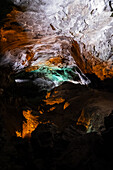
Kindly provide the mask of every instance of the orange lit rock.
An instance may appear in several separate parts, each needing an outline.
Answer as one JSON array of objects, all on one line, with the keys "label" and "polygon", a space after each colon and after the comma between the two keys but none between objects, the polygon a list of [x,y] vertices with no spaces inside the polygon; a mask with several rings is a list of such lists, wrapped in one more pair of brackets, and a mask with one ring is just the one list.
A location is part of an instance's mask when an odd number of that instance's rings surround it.
[{"label": "orange lit rock", "polygon": [[50,97],[51,93],[52,92],[48,92],[46,96],[46,100],[47,99]]},{"label": "orange lit rock", "polygon": [[57,98],[53,100],[52,98],[50,98],[46,100],[43,101],[46,102],[47,105],[51,105],[63,103],[63,102],[66,100],[61,97]]},{"label": "orange lit rock", "polygon": [[43,114],[43,111],[40,110],[39,113],[42,114]]},{"label": "orange lit rock", "polygon": [[37,66],[31,66],[33,67],[29,67],[25,69],[26,72],[30,72],[38,69],[40,68]]},{"label": "orange lit rock", "polygon": [[82,71],[82,72],[86,74],[86,73],[90,73],[90,74],[94,73],[95,74],[102,80],[104,80],[106,78],[112,78],[113,76],[113,62],[108,61],[104,61],[94,56],[93,56],[83,48],[83,51],[81,55],[79,44],[75,41],[73,41],[72,44],[71,52],[78,66]]},{"label": "orange lit rock", "polygon": [[48,92],[46,96],[46,100],[42,100],[47,104],[45,105],[51,105],[63,103],[63,102],[66,100],[61,97],[53,96],[55,95],[50,96],[50,92]]},{"label": "orange lit rock", "polygon": [[21,138],[27,137],[31,137],[31,134],[36,128],[40,122],[38,122],[37,118],[40,116],[34,116],[31,114],[32,110],[26,110],[28,111],[23,111],[23,115],[26,119],[27,120],[23,122],[22,133],[17,131],[16,132],[17,137],[23,137]]},{"label": "orange lit rock", "polygon": [[65,102],[64,107],[64,111],[70,104],[68,102]]},{"label": "orange lit rock", "polygon": [[33,111],[29,110],[26,110],[28,111],[23,111],[23,115],[26,119],[26,122],[23,123],[23,130],[22,137],[24,138],[26,136],[30,137],[32,132],[32,130],[33,132],[38,125],[39,123],[37,120],[37,118],[40,116],[34,116],[30,113]]},{"label": "orange lit rock", "polygon": [[18,137],[22,137],[22,133],[18,131],[16,131],[17,138]]},{"label": "orange lit rock", "polygon": [[35,54],[31,51],[32,52],[28,52],[26,58],[29,62],[30,61],[33,59],[34,55]]},{"label": "orange lit rock", "polygon": [[7,18],[5,19],[7,19],[3,26],[2,28],[1,26],[0,33],[1,42],[0,40],[0,46],[2,53],[3,53],[8,50],[10,50],[21,47],[25,46],[25,44],[27,44],[29,40],[28,39],[28,35],[24,30],[24,28],[20,25],[18,23],[16,19],[16,16],[20,14],[22,12],[15,10],[17,9],[13,9],[10,14],[7,14]]},{"label": "orange lit rock", "polygon": [[63,56],[57,56],[53,58],[48,59],[50,60],[48,61],[52,64],[57,65],[60,63],[63,64]]},{"label": "orange lit rock", "polygon": [[[22,137],[23,138],[27,137],[30,138],[31,136],[31,134],[36,128],[39,124],[46,124],[51,122],[49,120],[44,122],[38,121],[39,116],[35,116],[31,114],[32,112],[32,110],[26,110],[28,111],[23,111],[23,116],[25,117],[26,121],[23,121],[22,130],[22,132],[18,131],[16,131],[17,138],[18,137]],[[43,114],[43,112],[41,111],[38,112],[41,114]],[[54,108],[51,108],[50,111],[54,110]]]},{"label": "orange lit rock", "polygon": [[82,125],[86,127],[87,130],[90,124],[90,119],[86,117],[85,118],[84,112],[84,108],[81,113],[80,117],[79,117],[77,122],[76,125]]},{"label": "orange lit rock", "polygon": [[49,111],[51,111],[55,110],[56,107],[51,107]]}]

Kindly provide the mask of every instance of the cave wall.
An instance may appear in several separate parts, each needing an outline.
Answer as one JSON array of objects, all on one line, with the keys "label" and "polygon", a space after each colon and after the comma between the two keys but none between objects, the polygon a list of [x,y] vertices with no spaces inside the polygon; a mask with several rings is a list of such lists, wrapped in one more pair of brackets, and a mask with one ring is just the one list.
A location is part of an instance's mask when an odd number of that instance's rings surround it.
[{"label": "cave wall", "polygon": [[[25,7],[30,14],[31,10],[32,12],[36,13],[38,12],[42,18],[44,22],[42,25],[46,23],[47,28],[51,23],[54,27],[56,32],[64,35],[73,37],[80,45],[81,52],[83,51],[83,47],[85,44],[85,50],[89,52],[94,56],[106,61],[107,60],[113,61],[113,34],[112,36],[113,28],[113,2],[110,0],[75,0],[56,0],[58,1],[52,0],[49,1],[45,0],[15,0],[11,0],[15,5]],[[38,19],[34,17],[34,23]]]}]

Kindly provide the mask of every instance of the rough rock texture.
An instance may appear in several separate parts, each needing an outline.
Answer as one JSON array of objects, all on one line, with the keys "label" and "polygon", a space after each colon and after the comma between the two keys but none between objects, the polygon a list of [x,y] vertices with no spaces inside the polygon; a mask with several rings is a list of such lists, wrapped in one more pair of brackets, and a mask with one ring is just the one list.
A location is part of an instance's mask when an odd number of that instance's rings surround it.
[{"label": "rough rock texture", "polygon": [[[16,1],[10,0],[6,2],[13,2],[16,7],[7,15],[7,20],[5,20],[0,32],[1,39],[0,46],[2,53],[6,55],[0,63],[3,64],[10,62],[13,66],[15,70],[22,69],[26,67],[36,67],[40,65],[55,66],[57,65],[59,67],[70,65],[78,65],[82,72],[86,74],[86,73],[95,74],[102,80],[113,77],[112,51],[113,45],[113,35],[112,37],[113,24],[112,9],[113,11],[112,1],[108,1],[102,0],[98,2],[93,0],[89,1],[80,1],[82,0],[72,1],[68,0],[64,2],[64,1],[49,1],[44,0],[40,1],[32,0],[34,1]],[[56,59],[56,64],[48,62],[52,58],[58,57],[60,55],[60,59],[63,57],[65,60],[63,65]]]},{"label": "rough rock texture", "polygon": [[[75,169],[80,170],[88,170],[86,169],[95,170],[99,169],[104,170],[104,169],[113,170],[113,159],[111,155],[113,151],[113,137],[113,104],[113,97],[112,93],[105,92],[91,89],[85,86],[77,85],[70,83],[65,83],[51,91],[51,96],[47,95],[44,99],[50,102],[49,97],[53,101],[58,98],[62,96],[66,101],[59,104],[55,104],[56,109],[50,112],[48,112],[51,106],[47,105],[47,101],[45,106],[42,101],[44,113],[42,114],[40,119],[43,119],[43,121],[51,120],[51,122],[46,124],[40,123],[37,127],[32,133],[30,138],[17,138],[15,132],[17,130],[22,128],[21,125],[25,119],[22,115],[22,110],[28,108],[33,108],[33,115],[39,115],[37,108],[39,103],[40,106],[40,100],[43,94],[42,93],[37,96],[36,89],[32,88],[31,95],[27,95],[27,89],[23,91],[23,87],[19,88],[10,81],[10,83],[12,83],[13,88],[9,88],[7,82],[4,86],[4,82],[0,87],[5,89],[0,96],[0,168],[4,170],[14,169],[17,170],[23,170],[27,168],[34,169],[44,170],[48,169],[53,170],[57,170],[65,168],[66,170],[70,169],[71,170]],[[90,133],[86,133],[89,125],[89,119],[92,124],[90,128]],[[70,105],[64,107],[65,102],[69,101]],[[82,117],[81,114],[82,108],[84,108],[84,112],[82,112]],[[10,72],[11,70],[9,68],[5,68]],[[10,79],[12,77],[8,78],[6,75],[6,79]],[[91,132],[95,130],[99,132]],[[36,92],[33,94],[34,90]]]},{"label": "rough rock texture", "polygon": [[24,7],[27,7],[27,12],[29,16],[33,14],[34,12],[34,16],[39,15],[40,15],[38,20],[34,17],[32,20],[33,23],[35,23],[42,18],[43,20],[42,25],[46,25],[46,32],[49,26],[51,23],[54,27],[56,32],[58,32],[61,34],[71,36],[81,44],[80,49],[81,47],[81,52],[85,43],[85,50],[90,53],[94,56],[104,60],[113,59],[113,37],[112,33],[113,31],[113,17],[112,19],[113,4],[112,0],[98,0],[100,1],[94,0],[79,0],[73,1],[75,0],[56,0],[58,1],[53,0],[49,1],[43,0],[42,1],[34,0],[33,1],[27,0],[22,1],[18,0],[12,0],[16,5]]},{"label": "rough rock texture", "polygon": [[[102,81],[93,74],[86,74],[91,80],[91,85],[76,85],[72,83],[66,82],[59,86],[49,91],[44,90],[40,92],[39,88],[36,84],[32,83],[36,77],[24,72],[25,78],[30,77],[30,81],[26,82],[24,81],[19,84],[15,82],[15,76],[18,76],[12,68],[13,62],[10,64],[0,66],[0,169],[5,170],[23,170],[28,169],[49,170],[57,170],[61,169],[72,170],[105,170],[103,169],[112,170],[113,168],[113,158],[111,155],[113,151],[113,89],[112,85],[113,79],[106,79]],[[59,1],[61,0],[53,1],[19,0],[12,1],[17,5],[22,7],[20,11],[13,9],[12,14],[7,14],[10,19],[5,20],[2,31],[2,39],[4,43],[3,47],[8,49],[6,53],[8,57],[9,49],[13,49],[12,57],[13,59],[20,54],[20,59],[23,54],[22,62],[24,66],[26,59],[30,65],[33,55],[29,42],[28,47],[26,51],[26,33],[30,34],[31,38],[36,33],[34,39],[36,39],[30,43],[32,44],[39,39],[39,42],[37,50],[41,52],[47,54],[50,49],[54,52],[58,44],[53,48],[58,39],[53,38],[60,35],[61,41],[66,42],[61,39],[66,37],[60,34],[66,34],[73,37],[81,43],[79,44],[86,43],[87,46],[83,46],[86,53],[89,47],[93,41],[95,48],[99,53],[98,57],[106,60],[110,53],[111,47],[111,43],[110,41],[108,50],[107,47],[104,56],[104,47],[108,46],[107,38],[111,38],[111,32],[109,30],[112,23],[110,16],[112,14],[108,11],[112,10],[112,1],[78,1]],[[72,50],[75,60],[81,56],[79,47],[77,43],[72,43]],[[40,49],[40,39],[46,35],[49,35],[41,40],[50,42],[50,46],[46,52]],[[95,47],[100,41],[103,34],[102,42],[106,42],[100,50]],[[91,62],[86,65],[83,65],[83,70],[86,68],[91,70],[92,67]],[[104,36],[104,31],[105,33],[103,16],[109,24],[107,24],[106,33]],[[63,43],[65,48],[58,47],[62,52],[68,49],[65,43]],[[93,39],[99,34],[98,29],[100,30],[100,39],[98,36],[97,39],[98,43]],[[45,50],[48,45],[42,43],[41,46]],[[84,64],[84,58],[83,62],[80,57],[80,64]],[[102,21],[98,24],[98,28],[96,28],[98,21]],[[92,30],[95,29],[95,35]],[[85,29],[90,31],[88,33]],[[57,65],[59,61],[56,60]],[[22,48],[19,47],[23,44]],[[41,31],[37,33],[37,30]],[[92,48],[91,53],[93,54]],[[91,39],[92,41],[87,41]]]},{"label": "rough rock texture", "polygon": [[[97,90],[89,87],[80,85],[81,84],[76,85],[72,83],[66,82],[48,92],[46,91],[39,93],[38,91],[38,87],[27,83],[27,87],[25,84],[17,85],[14,81],[14,73],[10,66],[5,66],[0,68],[0,78],[1,82],[0,87],[0,169],[7,170],[13,169],[18,170],[30,169],[49,170],[57,170],[65,168],[66,170],[70,169],[71,170],[75,169],[82,170],[95,170],[99,169],[104,170],[104,169],[111,170],[113,169],[113,159],[111,155],[113,151],[113,112],[113,100],[112,85],[110,89],[101,83],[105,83],[97,80],[94,76],[94,81],[92,84],[92,88],[96,82],[96,86],[102,90]],[[16,131],[23,131],[23,122],[27,123],[27,119],[22,114],[22,110],[32,110],[32,117],[38,116],[38,120],[35,119],[35,121],[41,122],[31,134],[31,138],[25,134],[25,138],[16,137]]]},{"label": "rough rock texture", "polygon": [[[89,83],[88,79],[84,76],[76,65],[75,61],[71,55],[71,44],[72,38],[55,34],[53,34],[52,29],[50,25],[46,27],[46,21],[45,24],[43,20],[40,15],[41,14],[31,11],[23,11],[15,8],[9,13],[8,13],[2,27],[0,29],[0,35],[1,39],[0,44],[0,52],[3,56],[0,60],[0,65],[4,65],[8,63],[12,65],[14,71],[18,72],[24,70],[28,72],[34,71],[34,73],[29,73],[35,76],[34,84],[43,84],[47,88],[51,88],[60,84],[64,81],[72,81],[75,83],[87,84]],[[28,77],[23,76],[24,79],[19,78],[14,81],[18,82],[27,81]],[[80,78],[75,80],[74,77],[78,77]],[[38,17],[38,21],[34,23]],[[46,29],[50,29],[47,31],[46,33]],[[37,73],[36,75],[35,70]]]},{"label": "rough rock texture", "polygon": [[[107,78],[112,78],[113,76],[113,66],[112,61],[103,61],[102,59],[96,58],[97,57],[91,55],[91,53],[86,51],[85,46],[83,48],[83,52],[81,53],[79,45],[76,41],[73,41],[72,44],[71,53],[76,62],[76,63],[83,73],[88,74],[86,75],[91,74],[95,74],[99,79],[103,80]],[[91,75],[89,79],[91,80]]]}]

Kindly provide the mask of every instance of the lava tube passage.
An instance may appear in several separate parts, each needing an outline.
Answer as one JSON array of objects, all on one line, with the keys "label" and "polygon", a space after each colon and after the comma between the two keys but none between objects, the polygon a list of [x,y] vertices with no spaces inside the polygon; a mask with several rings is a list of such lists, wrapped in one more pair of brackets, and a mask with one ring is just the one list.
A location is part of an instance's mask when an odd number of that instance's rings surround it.
[{"label": "lava tube passage", "polygon": [[109,156],[113,149],[112,142],[113,130],[113,38],[113,0],[24,0],[1,0],[0,3],[0,154],[0,169],[7,170],[13,169],[18,170],[27,168],[43,170],[75,169],[82,170],[113,169],[113,158]]}]

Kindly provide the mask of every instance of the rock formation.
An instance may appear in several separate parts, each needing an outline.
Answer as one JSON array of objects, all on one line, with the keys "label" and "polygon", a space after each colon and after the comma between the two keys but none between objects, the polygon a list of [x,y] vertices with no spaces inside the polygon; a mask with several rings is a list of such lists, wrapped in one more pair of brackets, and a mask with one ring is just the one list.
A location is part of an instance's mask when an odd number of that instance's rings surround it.
[{"label": "rock formation", "polygon": [[13,169],[17,170],[32,169],[47,170],[54,170],[65,169],[71,170],[75,169],[80,170],[105,170],[113,170],[113,159],[111,155],[113,151],[113,88],[112,86],[113,82],[113,32],[113,4],[112,0],[21,0],[5,0],[0,2],[1,15],[0,32],[0,123],[0,169],[7,170]]},{"label": "rock formation", "polygon": [[[34,1],[26,0],[21,1],[19,0],[12,0],[17,6],[21,6],[27,8],[28,13],[32,15],[30,11],[38,13],[43,17],[44,21],[47,24],[46,29],[49,24],[52,24],[57,32],[59,32],[64,35],[68,36],[72,36],[80,45],[81,52],[83,52],[83,47],[85,46],[86,51],[91,53],[91,55],[99,58],[105,61],[108,60],[112,60],[113,56],[113,34],[112,36],[113,24],[112,12],[113,10],[113,2],[110,0],[99,0],[101,1],[93,0],[75,0],[77,1],[71,0],[60,0],[54,1],[56,0],[51,1],[41,0],[43,1],[33,0]],[[34,23],[34,27],[37,20],[35,17]]]}]

